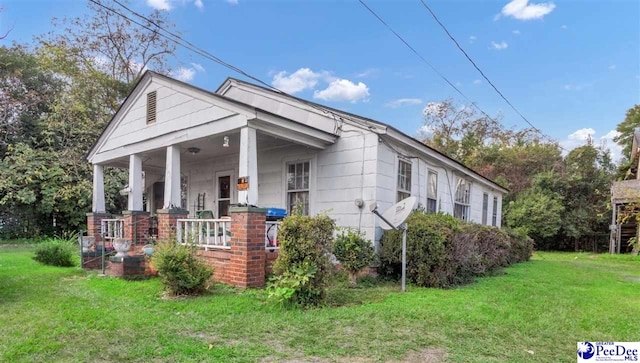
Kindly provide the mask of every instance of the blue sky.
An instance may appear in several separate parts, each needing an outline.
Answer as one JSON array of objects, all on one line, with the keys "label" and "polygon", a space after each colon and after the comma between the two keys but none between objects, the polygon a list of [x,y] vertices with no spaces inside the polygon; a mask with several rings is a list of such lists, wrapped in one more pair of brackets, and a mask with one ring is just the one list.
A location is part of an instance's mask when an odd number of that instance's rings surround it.
[{"label": "blue sky", "polygon": [[[423,125],[423,110],[426,104],[450,98],[463,101],[458,94],[375,19],[358,1],[186,0],[132,0],[132,8],[144,12],[156,8],[166,9],[184,38],[255,76],[298,96],[386,122],[412,135]],[[640,2],[634,0],[600,1],[507,1],[438,0],[427,2],[449,30],[487,75],[533,125],[569,148],[582,144],[589,133],[598,142],[611,133],[629,108],[640,102]],[[364,0],[446,77],[490,115],[504,114],[504,125],[522,128],[528,126],[490,87],[453,44],[418,0]],[[0,0],[0,33],[14,27],[3,42],[32,42],[33,36],[52,30],[50,17],[76,16],[86,12],[86,2],[79,1]],[[228,76],[243,77],[210,61],[180,48],[174,67],[177,76],[200,87],[214,90]],[[614,154],[620,150],[609,142]]]}]

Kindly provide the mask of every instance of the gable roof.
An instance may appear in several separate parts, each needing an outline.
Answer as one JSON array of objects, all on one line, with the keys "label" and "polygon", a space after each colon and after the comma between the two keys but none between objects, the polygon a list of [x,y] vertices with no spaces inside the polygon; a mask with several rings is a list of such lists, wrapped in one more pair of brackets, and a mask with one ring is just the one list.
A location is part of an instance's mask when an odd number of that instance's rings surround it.
[{"label": "gable roof", "polygon": [[466,165],[427,145],[415,138],[386,123],[370,118],[362,116],[307,100],[271,89],[232,77],[228,77],[218,88],[215,92],[221,94],[227,91],[234,83],[272,94],[279,97],[283,97],[303,105],[311,112],[322,113],[331,113],[334,118],[337,116],[344,120],[351,121],[353,125],[383,135],[388,135],[393,139],[418,151],[428,155],[436,156],[447,164],[463,170],[483,180],[502,192],[507,193],[508,189],[492,180],[482,175]]},{"label": "gable roof", "polygon": [[[300,124],[297,121],[285,118],[280,115],[247,104],[225,96],[190,84],[159,73],[153,71],[147,70],[140,78],[116,111],[99,136],[94,142],[85,155],[85,157],[89,162],[109,136],[109,134],[117,125],[119,120],[148,84],[155,78],[179,85],[188,89],[198,92],[214,99],[229,107],[240,111],[246,114],[259,115],[257,114],[273,117],[281,120],[285,120]],[[335,137],[336,135],[318,129],[317,131],[328,136]]]}]

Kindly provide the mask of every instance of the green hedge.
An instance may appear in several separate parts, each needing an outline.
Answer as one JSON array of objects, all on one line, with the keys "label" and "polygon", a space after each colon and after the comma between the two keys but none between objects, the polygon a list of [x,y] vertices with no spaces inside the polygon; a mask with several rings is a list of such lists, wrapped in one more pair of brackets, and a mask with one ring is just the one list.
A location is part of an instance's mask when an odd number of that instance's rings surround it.
[{"label": "green hedge", "polygon": [[[409,228],[407,234],[407,280],[419,286],[430,287],[449,287],[469,283],[479,276],[494,274],[510,264],[528,260],[533,252],[533,241],[524,234],[504,231],[498,228],[463,222],[445,214],[429,214],[422,212],[414,212],[407,220]],[[401,273],[401,257],[402,231],[391,231],[384,232],[381,242],[380,273],[388,277],[399,278]]]},{"label": "green hedge", "polygon": [[33,259],[41,263],[54,266],[67,267],[76,266],[79,258],[78,257],[79,249],[72,240],[53,239],[48,239],[36,245],[35,252]]}]

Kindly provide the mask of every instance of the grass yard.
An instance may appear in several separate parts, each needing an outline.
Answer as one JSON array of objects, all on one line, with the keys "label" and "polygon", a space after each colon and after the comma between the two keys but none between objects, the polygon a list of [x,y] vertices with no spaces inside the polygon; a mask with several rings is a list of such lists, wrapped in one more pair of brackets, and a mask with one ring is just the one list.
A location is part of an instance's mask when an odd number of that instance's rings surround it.
[{"label": "grass yard", "polygon": [[503,275],[486,278],[464,288],[441,290],[410,287],[407,294],[400,294],[396,285],[373,284],[361,289],[333,288],[330,301],[339,306],[306,311],[284,310],[267,303],[264,292],[259,290],[238,290],[218,285],[203,297],[180,300],[164,300],[159,280],[129,281],[101,277],[72,268],[43,267],[31,259],[32,249],[27,246],[0,247],[0,361],[23,362],[152,361],[325,362],[379,361],[416,362],[575,362],[577,341],[638,341],[640,337],[640,259],[629,256],[549,253],[537,253],[531,261],[507,269]]}]

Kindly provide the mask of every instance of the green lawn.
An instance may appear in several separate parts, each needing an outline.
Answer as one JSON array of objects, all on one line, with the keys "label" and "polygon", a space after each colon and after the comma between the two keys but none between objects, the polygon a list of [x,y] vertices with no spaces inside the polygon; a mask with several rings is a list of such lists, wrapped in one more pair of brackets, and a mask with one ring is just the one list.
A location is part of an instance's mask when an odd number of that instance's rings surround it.
[{"label": "green lawn", "polygon": [[45,267],[31,260],[32,249],[24,246],[0,247],[0,361],[47,362],[120,361],[229,361],[364,362],[371,361],[424,362],[441,360],[455,362],[575,362],[577,341],[637,341],[640,336],[640,259],[629,256],[547,253],[537,253],[532,261],[509,268],[504,275],[486,278],[464,288],[441,290],[410,287],[408,293],[399,294],[396,285],[380,284],[358,289],[334,288],[330,295],[334,305],[350,301],[354,304],[305,311],[285,310],[266,303],[264,291],[245,291],[217,286],[203,297],[180,300],[164,300],[159,280],[129,281],[101,277],[72,268]]}]

